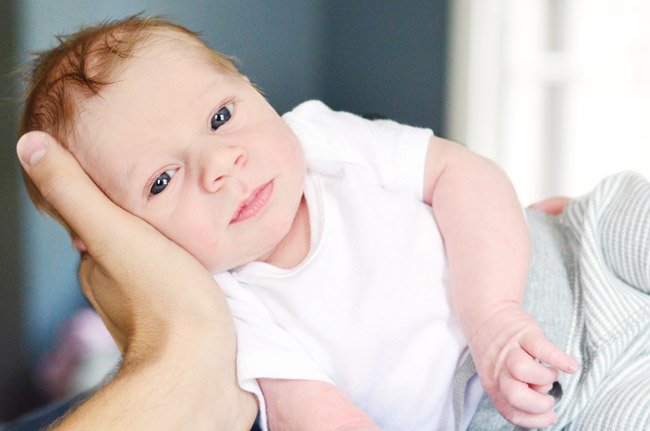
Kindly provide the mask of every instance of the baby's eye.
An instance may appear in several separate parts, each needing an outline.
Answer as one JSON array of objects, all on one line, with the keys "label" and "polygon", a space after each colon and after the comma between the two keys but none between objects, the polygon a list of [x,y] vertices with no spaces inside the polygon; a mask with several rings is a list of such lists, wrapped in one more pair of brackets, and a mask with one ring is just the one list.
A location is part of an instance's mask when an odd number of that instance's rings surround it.
[{"label": "baby's eye", "polygon": [[176,173],[176,170],[170,170],[165,172],[158,176],[154,182],[150,190],[150,195],[156,195],[163,191],[166,188],[174,174]]},{"label": "baby's eye", "polygon": [[212,117],[211,122],[211,129],[214,131],[224,124],[230,120],[233,110],[233,104],[231,103],[223,107]]}]

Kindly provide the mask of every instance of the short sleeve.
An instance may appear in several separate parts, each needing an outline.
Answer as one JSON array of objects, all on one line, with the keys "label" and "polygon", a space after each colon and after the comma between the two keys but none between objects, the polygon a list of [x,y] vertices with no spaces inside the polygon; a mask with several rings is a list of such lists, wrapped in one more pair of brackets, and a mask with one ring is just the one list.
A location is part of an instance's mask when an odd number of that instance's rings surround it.
[{"label": "short sleeve", "polygon": [[433,133],[430,129],[408,126],[389,120],[369,120],[347,112],[333,111],[320,101],[309,101],[300,105],[283,117],[302,143],[308,163],[325,160],[359,164],[372,170],[382,187],[411,190],[422,201],[425,162],[428,145]]},{"label": "short sleeve", "polygon": [[241,388],[254,394],[258,400],[260,411],[260,421],[264,430],[267,430],[266,408],[265,401],[257,380],[259,378],[276,378],[300,380],[315,380],[333,383],[331,380],[295,340],[275,322],[268,310],[249,288],[241,284],[228,271],[213,275],[224,293],[231,310],[237,335],[237,352],[236,367],[238,384]]}]

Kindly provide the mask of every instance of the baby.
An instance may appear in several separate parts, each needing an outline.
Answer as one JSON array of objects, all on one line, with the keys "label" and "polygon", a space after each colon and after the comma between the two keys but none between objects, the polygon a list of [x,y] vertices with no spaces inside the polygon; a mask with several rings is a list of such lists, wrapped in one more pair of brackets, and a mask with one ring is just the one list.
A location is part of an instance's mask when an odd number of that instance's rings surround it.
[{"label": "baby", "polygon": [[[640,429],[637,416],[650,402],[648,384],[650,306],[648,257],[650,186],[638,176],[627,174],[605,180],[592,194],[571,203],[559,219],[529,211],[528,226],[509,180],[494,164],[425,130],[334,111],[313,100],[280,117],[228,58],[207,48],[192,32],[164,21],[134,17],[81,30],[38,58],[28,89],[20,131],[46,130],[68,148],[99,187],[115,203],[143,219],[191,253],[215,275],[232,308],[238,339],[237,373],[241,387],[257,395],[263,429],[312,429],[323,428],[425,430],[512,429],[511,423],[530,428],[602,429],[615,416],[614,429]],[[60,220],[26,176],[27,186],[36,205]],[[635,397],[620,395],[633,386]],[[81,251],[85,245],[71,232]]]}]

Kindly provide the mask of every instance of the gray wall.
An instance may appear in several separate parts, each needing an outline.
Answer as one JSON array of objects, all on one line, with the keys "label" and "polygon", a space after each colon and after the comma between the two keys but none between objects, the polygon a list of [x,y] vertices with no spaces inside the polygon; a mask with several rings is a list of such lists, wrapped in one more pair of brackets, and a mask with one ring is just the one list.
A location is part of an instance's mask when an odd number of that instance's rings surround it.
[{"label": "gray wall", "polygon": [[26,370],[24,366],[20,335],[24,333],[21,310],[22,294],[20,279],[19,236],[17,230],[19,219],[19,199],[18,195],[19,177],[15,159],[15,151],[16,129],[12,101],[14,94],[8,74],[17,66],[14,60],[16,49],[16,25],[14,4],[10,2],[0,2],[0,60],[0,243],[0,407],[5,415],[7,408],[20,394],[10,390],[20,381],[25,379]]},{"label": "gray wall", "polygon": [[[341,1],[195,0],[191,2],[128,0],[105,2],[94,0],[2,0],[0,4],[0,53],[2,72],[1,98],[16,97],[15,85],[5,74],[27,59],[27,52],[51,47],[54,35],[74,31],[83,23],[121,17],[143,11],[149,14],[164,14],[192,30],[202,31],[204,39],[216,49],[240,59],[243,72],[262,87],[272,104],[282,113],[308,98],[320,98],[335,108],[366,114],[376,114],[441,131],[444,81],[446,1]],[[33,210],[23,191],[15,154],[16,104],[2,102],[0,116],[2,130],[0,152],[2,187],[0,194],[0,251],[1,290],[0,311],[0,421],[12,417],[42,401],[26,377],[29,369],[50,343],[56,329],[67,316],[83,302],[75,277],[77,259],[63,230]]]},{"label": "gray wall", "polygon": [[333,0],[328,2],[325,45],[326,61],[325,101],[335,109],[344,109],[359,113],[376,113],[405,123],[432,128],[438,134],[444,134],[443,117],[445,73],[447,1],[357,1]]}]

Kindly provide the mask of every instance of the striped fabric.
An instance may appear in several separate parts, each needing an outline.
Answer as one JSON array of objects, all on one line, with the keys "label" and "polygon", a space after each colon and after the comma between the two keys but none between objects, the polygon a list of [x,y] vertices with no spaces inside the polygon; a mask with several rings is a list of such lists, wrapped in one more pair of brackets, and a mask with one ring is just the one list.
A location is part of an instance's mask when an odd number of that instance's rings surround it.
[{"label": "striped fabric", "polygon": [[[549,339],[576,359],[581,368],[573,375],[560,375],[561,392],[556,393],[556,410],[560,422],[547,429],[571,431],[627,431],[650,430],[650,184],[642,177],[634,173],[626,172],[605,179],[589,194],[573,200],[558,218],[527,211],[532,242],[532,263],[523,307],[535,317]],[[488,397],[484,396],[468,431],[509,431],[517,429],[498,414]],[[473,370],[473,364],[466,363],[460,367],[455,380],[455,405],[457,417],[462,415],[463,385]]]},{"label": "striped fabric", "polygon": [[577,275],[574,287],[574,314],[566,351],[577,359],[581,366],[579,373],[566,379],[563,386],[564,396],[555,409],[561,420],[553,429],[580,430],[650,430],[650,295],[650,185],[642,176],[627,172],[605,179],[590,195],[572,201],[559,220],[568,227],[578,250]]}]

